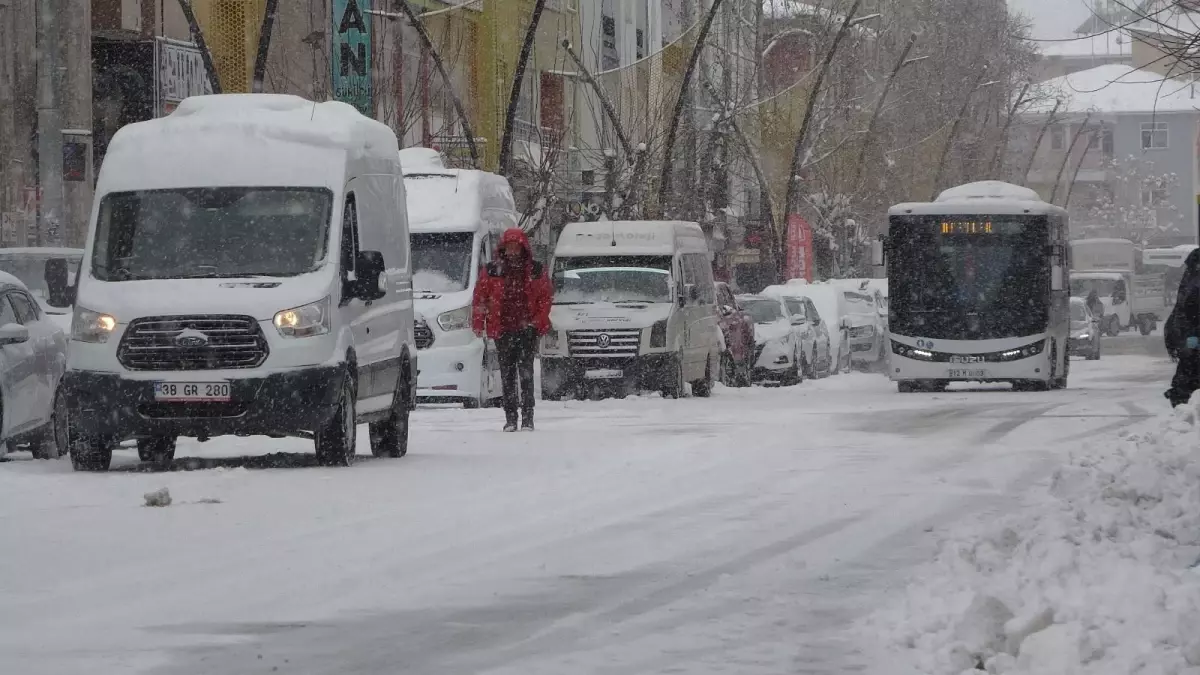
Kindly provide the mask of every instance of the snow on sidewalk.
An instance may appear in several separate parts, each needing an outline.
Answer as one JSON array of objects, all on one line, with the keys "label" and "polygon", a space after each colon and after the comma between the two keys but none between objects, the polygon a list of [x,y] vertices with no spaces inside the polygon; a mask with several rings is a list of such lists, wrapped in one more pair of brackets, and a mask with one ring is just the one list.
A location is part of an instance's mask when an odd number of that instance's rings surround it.
[{"label": "snow on sidewalk", "polygon": [[1200,463],[1200,398],[1198,394],[1191,403],[1135,429],[1114,442],[1075,452],[1068,464],[1054,473],[1049,493],[1017,514],[965,530],[944,543],[935,560],[892,605],[879,610],[862,624],[865,643],[883,641],[889,664],[900,660],[925,675],[1003,674],[1008,675],[1140,674],[1151,675],[1200,675]]}]

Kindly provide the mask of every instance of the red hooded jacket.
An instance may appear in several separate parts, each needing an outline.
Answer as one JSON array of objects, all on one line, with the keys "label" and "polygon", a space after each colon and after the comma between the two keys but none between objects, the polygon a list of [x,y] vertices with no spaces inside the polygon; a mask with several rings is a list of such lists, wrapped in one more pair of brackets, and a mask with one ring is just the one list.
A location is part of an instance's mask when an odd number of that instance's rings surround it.
[{"label": "red hooded jacket", "polygon": [[531,247],[524,232],[518,228],[510,228],[502,234],[494,260],[481,270],[474,292],[472,317],[474,331],[478,334],[485,334],[492,339],[498,339],[502,334],[506,304],[504,299],[506,280],[503,256],[503,251],[507,244],[514,242],[519,243],[524,251],[524,294],[527,301],[527,312],[530,323],[539,337],[550,331],[550,311],[552,303],[552,286],[543,265],[533,259]]}]

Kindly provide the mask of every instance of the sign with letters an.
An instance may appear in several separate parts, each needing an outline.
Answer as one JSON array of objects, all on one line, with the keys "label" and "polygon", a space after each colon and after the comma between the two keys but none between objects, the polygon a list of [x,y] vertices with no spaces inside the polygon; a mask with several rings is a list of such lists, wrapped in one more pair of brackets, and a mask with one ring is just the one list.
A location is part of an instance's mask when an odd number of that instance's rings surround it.
[{"label": "sign with letters an", "polygon": [[371,78],[371,33],[372,17],[369,13],[372,5],[372,0],[333,0],[331,4],[333,36],[331,57],[333,92],[335,99],[352,105],[365,115],[374,119]]}]

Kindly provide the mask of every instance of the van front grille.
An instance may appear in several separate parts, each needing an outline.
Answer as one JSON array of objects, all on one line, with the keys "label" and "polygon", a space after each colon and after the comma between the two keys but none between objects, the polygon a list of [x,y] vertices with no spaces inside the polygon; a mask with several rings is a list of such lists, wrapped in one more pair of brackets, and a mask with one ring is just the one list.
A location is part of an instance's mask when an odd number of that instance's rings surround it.
[{"label": "van front grille", "polygon": [[202,315],[145,317],[134,320],[125,332],[118,349],[118,360],[126,369],[142,371],[173,371],[243,369],[258,367],[266,360],[268,353],[267,344],[257,321],[247,316]]},{"label": "van front grille", "polygon": [[435,339],[435,335],[427,323],[424,319],[420,319],[415,322],[415,329],[414,334],[416,345],[418,349],[427,349],[432,346]]},{"label": "van front grille", "polygon": [[642,330],[636,329],[581,329],[568,332],[568,340],[569,352],[571,356],[608,358],[638,356]]}]

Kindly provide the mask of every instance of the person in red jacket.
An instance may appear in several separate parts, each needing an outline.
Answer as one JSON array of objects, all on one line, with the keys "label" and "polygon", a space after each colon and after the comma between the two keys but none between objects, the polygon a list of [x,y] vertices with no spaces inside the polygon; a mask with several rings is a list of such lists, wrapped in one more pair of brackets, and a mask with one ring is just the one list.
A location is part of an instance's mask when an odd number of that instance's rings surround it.
[{"label": "person in red jacket", "polygon": [[495,340],[500,363],[503,391],[503,403],[506,419],[504,431],[516,431],[520,408],[522,429],[533,430],[534,388],[534,360],[539,338],[549,332],[552,287],[543,266],[533,258],[531,247],[524,232],[516,227],[502,233],[495,259],[482,270],[474,291],[472,316],[475,335]]}]

